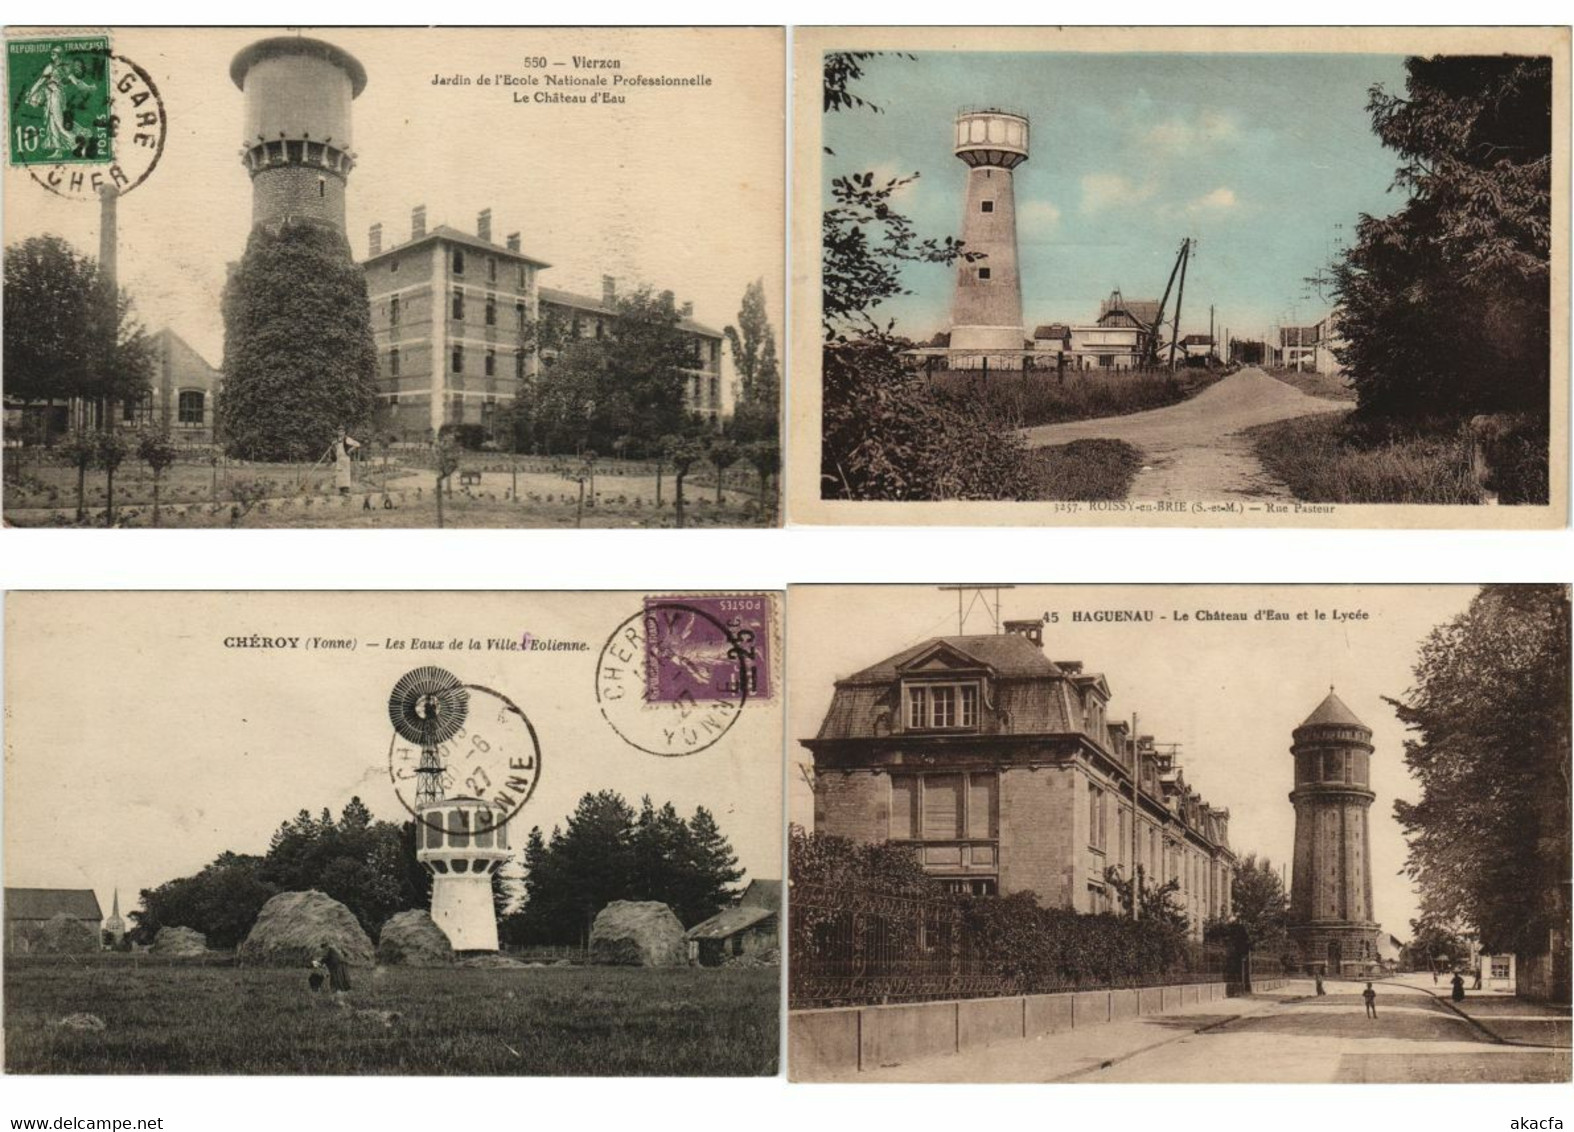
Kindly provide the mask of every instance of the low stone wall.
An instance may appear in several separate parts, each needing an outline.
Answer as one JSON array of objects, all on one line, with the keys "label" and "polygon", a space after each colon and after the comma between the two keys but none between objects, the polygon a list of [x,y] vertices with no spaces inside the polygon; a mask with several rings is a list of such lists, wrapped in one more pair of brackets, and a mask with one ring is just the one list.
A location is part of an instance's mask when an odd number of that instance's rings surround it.
[{"label": "low stone wall", "polygon": [[901,1063],[924,1057],[946,1055],[1149,1015],[1226,998],[1226,985],[1221,982],[1170,986],[890,1005],[792,1011],[789,1015],[789,1072],[793,1080],[810,1080]]}]

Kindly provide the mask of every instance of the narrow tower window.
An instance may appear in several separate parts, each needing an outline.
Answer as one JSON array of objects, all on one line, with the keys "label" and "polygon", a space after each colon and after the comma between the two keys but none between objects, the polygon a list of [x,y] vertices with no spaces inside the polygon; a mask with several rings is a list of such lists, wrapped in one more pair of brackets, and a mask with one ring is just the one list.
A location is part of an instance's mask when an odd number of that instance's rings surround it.
[{"label": "narrow tower window", "polygon": [[985,200],[981,202],[981,212],[986,213],[992,213],[994,210],[994,202],[991,200]]},{"label": "narrow tower window", "polygon": [[989,280],[991,277],[991,269],[987,267],[982,267],[978,269],[978,278],[981,280]]}]

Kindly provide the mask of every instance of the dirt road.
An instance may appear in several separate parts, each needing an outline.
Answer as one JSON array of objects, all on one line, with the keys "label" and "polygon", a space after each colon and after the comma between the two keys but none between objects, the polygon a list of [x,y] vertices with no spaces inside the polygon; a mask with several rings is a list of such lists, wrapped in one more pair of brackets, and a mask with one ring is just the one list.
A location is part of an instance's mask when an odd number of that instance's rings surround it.
[{"label": "dirt road", "polygon": [[1129,496],[1138,500],[1220,501],[1240,498],[1277,500],[1292,498],[1284,483],[1267,473],[1240,432],[1253,426],[1312,414],[1349,411],[1349,404],[1309,396],[1255,368],[1246,368],[1221,380],[1198,395],[1179,404],[1123,416],[1043,426],[1022,430],[1029,444],[1036,447],[1065,444],[1080,439],[1111,438],[1125,441],[1143,451],[1144,465],[1134,481]]}]

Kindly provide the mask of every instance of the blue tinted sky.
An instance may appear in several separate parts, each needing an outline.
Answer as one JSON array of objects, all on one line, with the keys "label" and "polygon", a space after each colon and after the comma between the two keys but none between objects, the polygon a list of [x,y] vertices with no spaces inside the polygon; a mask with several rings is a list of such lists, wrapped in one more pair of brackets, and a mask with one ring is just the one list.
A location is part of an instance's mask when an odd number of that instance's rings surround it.
[{"label": "blue tinted sky", "polygon": [[[1236,336],[1259,335],[1271,322],[1315,321],[1327,305],[1303,280],[1329,261],[1336,239],[1351,235],[1359,213],[1389,214],[1404,202],[1389,188],[1397,161],[1373,136],[1365,107],[1372,84],[1403,92],[1403,57],[1359,55],[921,53],[914,59],[885,56],[870,60],[854,91],[884,111],[846,110],[825,117],[825,178],[871,168],[887,174],[922,174],[898,199],[924,236],[958,235],[966,168],[951,152],[953,115],[963,106],[1002,106],[1028,115],[1032,126],[1031,159],[1015,172],[1025,318],[1028,327],[1051,321],[1091,322],[1101,299],[1118,286],[1128,298],[1159,298],[1183,236],[1198,238],[1198,251],[1188,271],[1182,330],[1206,332],[1209,302]],[[926,335],[947,325],[952,272],[939,266],[911,266],[903,280],[914,293],[880,307],[907,334]]]}]

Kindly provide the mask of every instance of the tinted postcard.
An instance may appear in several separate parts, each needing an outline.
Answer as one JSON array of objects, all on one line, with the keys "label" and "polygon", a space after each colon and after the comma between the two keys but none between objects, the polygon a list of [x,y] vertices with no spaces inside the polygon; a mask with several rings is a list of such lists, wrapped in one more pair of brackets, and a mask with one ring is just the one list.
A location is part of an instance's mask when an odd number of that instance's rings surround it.
[{"label": "tinted postcard", "polygon": [[782,28],[10,29],[6,31],[4,519],[13,526],[332,527],[734,527],[778,524],[785,195],[784,34]]},{"label": "tinted postcard", "polygon": [[774,1076],[780,1037],[782,787],[781,596],[778,592],[532,592],[503,593],[10,593],[6,603],[4,1066],[10,1074],[515,1075]]},{"label": "tinted postcard", "polygon": [[1547,527],[1567,524],[1568,290],[1568,28],[814,29],[795,33],[794,354],[790,517],[800,523],[1205,525],[1291,527]]}]

